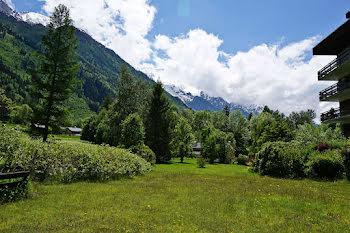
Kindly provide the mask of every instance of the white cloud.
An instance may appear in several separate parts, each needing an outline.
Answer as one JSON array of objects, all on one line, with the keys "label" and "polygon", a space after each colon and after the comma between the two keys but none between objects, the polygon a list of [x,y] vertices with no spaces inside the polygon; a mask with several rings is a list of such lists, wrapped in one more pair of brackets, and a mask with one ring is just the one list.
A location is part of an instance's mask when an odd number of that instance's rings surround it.
[{"label": "white cloud", "polygon": [[95,39],[113,50],[133,66],[167,83],[178,85],[195,94],[203,91],[213,96],[220,96],[231,102],[249,105],[249,104],[268,105],[285,113],[313,108],[318,113],[327,109],[330,104],[319,104],[317,92],[333,84],[329,82],[317,82],[317,71],[327,64],[332,58],[319,56],[311,57],[311,49],[320,38],[314,37],[283,46],[279,43],[273,45],[261,44],[256,46],[245,52],[230,54],[219,49],[224,41],[217,36],[200,29],[190,30],[187,34],[172,38],[165,35],[159,35],[150,42],[146,37],[152,29],[152,25],[155,18],[156,9],[148,0],[42,0],[46,2],[42,9],[49,14],[60,3],[67,5],[71,10],[71,15],[77,27],[85,30]]},{"label": "white cloud", "polygon": [[12,0],[4,0],[4,1],[8,6],[14,10],[15,8],[14,3],[13,5]]},{"label": "white cloud", "polygon": [[60,0],[43,0],[45,2],[43,9],[46,13],[51,14],[56,6],[61,3],[70,8],[71,12],[71,16],[76,26],[86,31],[95,39],[115,51],[129,63],[136,67],[144,61],[149,59],[152,52],[151,48],[151,44],[145,37],[151,29],[156,10],[153,6],[149,5],[148,0]]},{"label": "white cloud", "polygon": [[220,96],[229,101],[242,104],[248,104],[267,105],[288,114],[292,111],[298,111],[310,108],[314,109],[319,113],[329,107],[329,104],[319,104],[318,92],[332,84],[328,82],[317,82],[317,71],[328,63],[333,57],[308,57],[318,38],[314,37],[284,46],[263,44],[256,46],[245,52],[239,52],[233,56],[219,50],[223,41],[216,36],[199,29],[189,31],[185,36],[172,38],[162,35],[157,36],[153,45],[159,55],[154,58],[154,64],[144,64],[143,69],[147,72],[161,78],[164,82],[186,87],[186,91],[198,93],[203,91],[213,96]]}]

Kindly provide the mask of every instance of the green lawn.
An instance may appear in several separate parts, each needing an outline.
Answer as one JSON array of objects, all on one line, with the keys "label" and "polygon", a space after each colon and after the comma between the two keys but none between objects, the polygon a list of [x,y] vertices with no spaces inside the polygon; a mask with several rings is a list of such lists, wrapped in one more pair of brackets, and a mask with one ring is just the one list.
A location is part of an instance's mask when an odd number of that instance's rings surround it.
[{"label": "green lawn", "polygon": [[197,168],[194,160],[185,160],[186,164],[181,164],[176,161],[169,165],[157,165],[150,174],[130,179],[125,179],[103,183],[88,183],[84,182],[66,185],[52,185],[32,184],[33,195],[30,199],[0,206],[0,232],[350,232],[350,183],[344,180],[336,182],[322,182],[307,180],[288,180],[263,177],[249,172],[247,167],[235,165],[209,165],[203,169]]}]

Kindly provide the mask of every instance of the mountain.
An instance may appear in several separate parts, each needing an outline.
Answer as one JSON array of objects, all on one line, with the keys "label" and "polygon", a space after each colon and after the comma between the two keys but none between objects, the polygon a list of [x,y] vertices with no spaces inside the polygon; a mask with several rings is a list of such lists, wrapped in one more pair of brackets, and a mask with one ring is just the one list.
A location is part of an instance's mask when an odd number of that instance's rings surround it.
[{"label": "mountain", "polygon": [[32,12],[22,12],[18,14],[20,15],[22,20],[25,22],[32,24],[40,24],[44,26],[48,25],[50,21],[50,18],[44,15],[38,13]]},{"label": "mountain", "polygon": [[215,111],[223,110],[227,104],[229,107],[230,111],[235,110],[240,110],[244,115],[248,117],[251,112],[254,116],[259,113],[262,112],[263,108],[259,106],[254,105],[246,106],[238,104],[232,103],[227,102],[227,101],[220,97],[211,97],[203,92],[201,92],[199,96],[195,96],[188,92],[187,93],[182,90],[174,85],[165,85],[165,89],[172,95],[178,97],[185,104],[189,107],[196,111],[204,110]]},{"label": "mountain", "polygon": [[[45,24],[45,17],[30,13],[18,13],[14,11],[4,2],[0,0],[0,87],[4,89],[9,97],[14,100],[19,104],[25,103],[29,104],[31,100],[29,93],[30,78],[28,72],[28,67],[34,67],[36,62],[35,51],[41,51],[41,39],[48,29],[41,23]],[[120,66],[127,65],[135,77],[143,79],[151,86],[154,82],[147,75],[137,70],[126,62],[114,52],[95,40],[89,35],[81,30],[77,29],[76,34],[79,43],[78,52],[81,68],[76,78],[80,81],[81,85],[74,90],[74,94],[67,104],[74,119],[82,119],[92,114],[97,111],[100,105],[108,94],[114,96],[116,92],[116,82],[120,73]],[[186,107],[181,100],[166,93],[169,98],[170,102],[182,108]]]}]

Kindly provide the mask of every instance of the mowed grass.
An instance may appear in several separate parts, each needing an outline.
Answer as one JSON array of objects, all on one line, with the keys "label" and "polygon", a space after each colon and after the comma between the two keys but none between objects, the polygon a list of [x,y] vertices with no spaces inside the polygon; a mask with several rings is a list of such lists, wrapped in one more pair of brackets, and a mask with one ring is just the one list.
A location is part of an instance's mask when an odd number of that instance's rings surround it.
[{"label": "mowed grass", "polygon": [[0,232],[7,232],[350,232],[350,183],[344,180],[336,182],[323,182],[308,180],[288,180],[265,177],[249,172],[247,167],[235,165],[209,165],[203,169],[197,167],[194,159],[185,159],[186,164],[180,164],[176,159],[172,164],[164,165],[156,165],[153,171],[148,175],[103,183],[90,183],[84,182],[65,185],[54,185],[32,184],[33,196],[29,199],[0,206]]}]

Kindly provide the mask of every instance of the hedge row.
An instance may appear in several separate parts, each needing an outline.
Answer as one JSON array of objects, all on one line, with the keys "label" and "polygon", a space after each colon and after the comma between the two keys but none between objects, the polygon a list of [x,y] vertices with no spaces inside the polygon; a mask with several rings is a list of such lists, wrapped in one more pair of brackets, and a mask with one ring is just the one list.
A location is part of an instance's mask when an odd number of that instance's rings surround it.
[{"label": "hedge row", "polygon": [[257,153],[255,163],[255,171],[262,175],[267,175],[275,177],[288,178],[299,178],[306,177],[330,180],[335,180],[343,177],[345,171],[349,180],[350,180],[350,146],[342,149],[332,149],[328,148],[320,150],[316,149],[310,150],[302,150],[294,145],[293,143],[279,142],[270,142],[264,144],[261,150]]},{"label": "hedge row", "polygon": [[67,183],[84,180],[97,180],[101,181],[126,176],[131,177],[135,175],[148,173],[151,169],[151,165],[142,158],[126,150],[116,148],[105,145],[102,146],[89,144],[68,144],[59,142],[43,143],[38,140],[33,140],[20,133],[5,127],[0,127],[0,172],[14,171],[19,170],[29,170],[34,178],[40,181],[52,179]]}]

